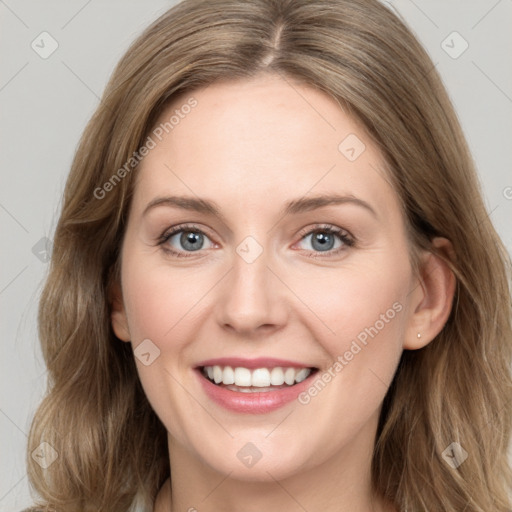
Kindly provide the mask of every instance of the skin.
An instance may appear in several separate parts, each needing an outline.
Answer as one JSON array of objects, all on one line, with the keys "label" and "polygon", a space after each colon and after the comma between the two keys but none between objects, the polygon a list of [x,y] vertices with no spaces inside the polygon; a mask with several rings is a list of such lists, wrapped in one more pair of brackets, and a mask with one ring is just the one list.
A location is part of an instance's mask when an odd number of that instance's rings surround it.
[{"label": "skin", "polygon": [[[257,512],[318,510],[344,512],[392,511],[396,508],[371,494],[370,465],[380,409],[403,350],[416,350],[428,344],[443,328],[451,308],[456,279],[443,261],[429,252],[422,255],[421,276],[412,275],[406,232],[397,197],[384,175],[380,154],[358,122],[347,115],[334,100],[316,89],[268,74],[249,80],[221,82],[193,92],[198,104],[144,159],[140,167],[122,249],[121,281],[113,293],[112,324],[118,339],[137,345],[149,338],[161,353],[148,367],[136,358],[139,376],[148,399],[168,431],[172,482],[168,480],[157,497],[154,511],[236,511]],[[294,401],[272,413],[257,415],[229,412],[207,398],[193,371],[195,365],[206,358],[235,356],[251,358],[265,356],[299,360],[326,372],[366,327],[372,326],[396,301],[403,307],[306,406]],[[324,193],[350,194],[369,202],[377,216],[355,204],[331,205],[282,217],[281,210],[287,201]],[[142,215],[151,200],[166,195],[192,196],[216,201],[223,217],[161,205]],[[192,222],[207,235],[200,251],[190,251],[179,242],[181,233],[159,246],[158,239],[170,227]],[[322,252],[309,235],[320,223],[340,227],[357,242],[349,247],[336,237],[335,248]],[[367,148],[355,161],[349,161],[337,148],[348,134],[356,134]],[[235,249],[249,234],[264,250],[253,263],[246,262]],[[255,465],[247,469],[236,454],[249,441],[263,454]],[[166,121],[190,96],[176,100],[160,118]],[[165,245],[190,257],[176,257],[163,251]],[[439,238],[433,243],[449,252],[449,241]]]}]

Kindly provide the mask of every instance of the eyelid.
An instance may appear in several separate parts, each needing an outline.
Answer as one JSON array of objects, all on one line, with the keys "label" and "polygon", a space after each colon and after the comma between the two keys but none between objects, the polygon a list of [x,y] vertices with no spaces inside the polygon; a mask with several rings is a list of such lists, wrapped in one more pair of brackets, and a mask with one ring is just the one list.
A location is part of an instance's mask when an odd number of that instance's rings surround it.
[{"label": "eyelid", "polygon": [[158,237],[158,241],[165,241],[174,235],[182,231],[191,231],[200,233],[205,235],[209,237],[208,230],[201,227],[195,223],[182,223],[168,228]]},{"label": "eyelid", "polygon": [[337,226],[333,224],[323,223],[317,224],[312,226],[310,225],[300,230],[298,234],[301,238],[301,239],[305,236],[318,231],[329,231],[335,234],[341,235],[339,234],[345,235],[355,241],[355,237],[347,230],[343,228]]}]

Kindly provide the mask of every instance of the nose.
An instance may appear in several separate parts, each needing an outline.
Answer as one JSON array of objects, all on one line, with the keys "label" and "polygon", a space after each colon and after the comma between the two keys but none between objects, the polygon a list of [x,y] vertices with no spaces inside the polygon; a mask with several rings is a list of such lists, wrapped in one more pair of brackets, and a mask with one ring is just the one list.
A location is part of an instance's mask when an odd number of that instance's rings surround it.
[{"label": "nose", "polygon": [[218,324],[224,329],[235,332],[246,337],[253,337],[262,334],[267,335],[282,328],[286,323],[288,317],[290,304],[287,295],[287,289],[282,280],[278,278],[276,270],[270,267],[271,262],[267,250],[263,251],[253,262],[235,253],[233,259],[233,266],[231,270],[223,281],[216,308]]}]

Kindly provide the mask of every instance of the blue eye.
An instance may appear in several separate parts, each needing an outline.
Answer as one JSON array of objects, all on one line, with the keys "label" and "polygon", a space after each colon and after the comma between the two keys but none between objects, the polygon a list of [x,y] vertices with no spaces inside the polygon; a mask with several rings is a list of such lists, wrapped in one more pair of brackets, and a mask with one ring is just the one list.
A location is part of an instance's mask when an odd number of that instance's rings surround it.
[{"label": "blue eye", "polygon": [[334,226],[318,227],[308,232],[303,236],[302,241],[310,239],[309,243],[312,249],[307,249],[307,250],[319,253],[329,253],[328,255],[336,254],[345,249],[354,245],[354,240],[344,231]]},{"label": "blue eye", "polygon": [[327,233],[324,231],[317,231],[306,236],[304,239],[310,238],[310,243],[314,250],[322,252],[327,251],[333,249],[337,241],[339,242],[337,248],[342,244],[337,239],[336,241],[336,236],[331,233]]},{"label": "blue eye", "polygon": [[[199,252],[203,249],[213,248],[214,244],[206,234],[195,225],[179,225],[172,228],[161,236],[158,241],[158,245],[161,245],[164,251],[172,256],[181,257],[192,256],[194,252]],[[335,226],[329,225],[319,225],[308,231],[301,233],[302,237],[299,243],[309,239],[310,248],[304,249],[311,254],[311,257],[328,257],[333,256],[355,245],[355,240],[345,231]]]},{"label": "blue eye", "polygon": [[[185,256],[184,252],[194,252],[204,248],[205,242],[209,240],[205,233],[198,229],[193,227],[188,228],[185,226],[177,226],[162,236],[160,240],[160,244],[165,245],[165,250],[178,256]],[[213,245],[210,240],[210,248]],[[176,242],[178,246],[176,249]]]}]

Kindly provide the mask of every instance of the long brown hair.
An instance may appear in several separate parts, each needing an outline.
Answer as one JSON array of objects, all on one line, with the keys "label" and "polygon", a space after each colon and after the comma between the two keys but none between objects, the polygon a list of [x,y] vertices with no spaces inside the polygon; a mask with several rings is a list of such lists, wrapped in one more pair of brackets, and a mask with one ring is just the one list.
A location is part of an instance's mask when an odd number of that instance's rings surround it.
[{"label": "long brown hair", "polygon": [[[405,351],[383,405],[372,464],[373,489],[407,511],[502,512],[510,510],[511,473],[507,458],[512,416],[511,386],[512,328],[509,257],[487,214],[475,168],[455,112],[430,58],[408,28],[391,10],[374,0],[185,0],[162,15],[134,42],[115,69],[97,109],[81,138],[66,185],[62,210],[56,230],[50,270],[40,303],[39,334],[49,375],[47,393],[34,418],[29,436],[27,460],[31,484],[39,496],[39,506],[67,512],[102,511],[151,511],[156,493],[170,472],[165,429],[150,406],[139,383],[130,345],[117,340],[110,325],[109,288],[119,273],[118,258],[137,170],[136,162],[126,165],[145,141],[161,111],[173,98],[220,80],[249,78],[264,71],[313,85],[335,99],[365,126],[369,135],[381,151],[407,223],[413,262],[418,248],[435,251],[430,242],[435,235],[451,240],[455,258],[447,260],[457,279],[454,304],[447,323],[437,337],[420,351]],[[469,456],[458,468],[448,465],[442,453],[453,443],[459,443]],[[57,459],[45,469],[29,455],[44,441]]]}]

